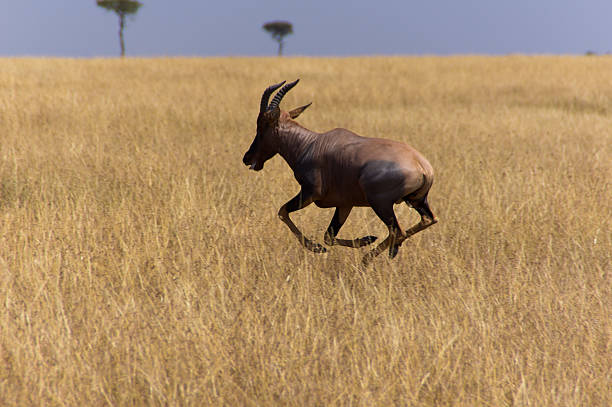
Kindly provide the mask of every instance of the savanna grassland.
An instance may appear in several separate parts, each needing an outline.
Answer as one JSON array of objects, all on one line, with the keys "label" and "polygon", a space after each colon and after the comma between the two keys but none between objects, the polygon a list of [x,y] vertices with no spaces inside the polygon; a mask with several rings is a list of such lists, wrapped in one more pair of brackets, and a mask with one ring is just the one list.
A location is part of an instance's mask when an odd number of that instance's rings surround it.
[{"label": "savanna grassland", "polygon": [[[319,59],[315,58],[127,59],[1,59],[0,69],[0,405],[93,406],[103,405],[352,406],[608,406],[612,404],[612,57],[452,57]],[[240,160],[253,138],[261,93],[269,84],[300,77],[302,82],[282,100],[285,110],[314,101],[298,122],[315,131],[344,126],[364,135],[407,141],[425,155],[437,171],[429,202],[440,222],[405,242],[395,260],[380,255],[366,271],[359,266],[366,249],[333,247],[324,255],[305,251],[275,214],[300,189],[282,158],[273,158],[260,173],[249,171]],[[355,209],[338,237],[386,236],[386,229],[369,208]],[[320,242],[334,210],[311,206],[291,216],[306,234]],[[398,204],[396,212],[404,229],[420,220],[414,209]]]}]

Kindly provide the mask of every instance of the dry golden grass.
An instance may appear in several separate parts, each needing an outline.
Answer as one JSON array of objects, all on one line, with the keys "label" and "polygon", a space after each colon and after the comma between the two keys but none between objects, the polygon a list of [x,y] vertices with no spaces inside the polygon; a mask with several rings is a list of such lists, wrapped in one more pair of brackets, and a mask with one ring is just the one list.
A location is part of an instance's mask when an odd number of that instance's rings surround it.
[{"label": "dry golden grass", "polygon": [[[612,232],[612,59],[607,57],[506,57],[311,59],[129,59],[125,60],[3,59],[0,70],[0,405],[135,405],[566,406],[607,406],[612,404]],[[288,167],[278,156],[260,173],[247,172],[240,159],[252,140],[261,91],[272,82],[299,77],[303,80],[282,102],[285,109],[314,101],[298,121],[316,131],[345,126],[362,134],[407,141],[427,156],[437,172],[429,203],[441,222],[405,242],[395,260],[380,256],[367,272],[358,267],[363,250],[335,247],[322,256],[305,251],[276,216],[278,208],[299,190]],[[355,210],[339,236],[386,235],[386,229],[368,208]],[[292,216],[305,233],[320,241],[333,212],[312,206]],[[419,220],[414,210],[399,205],[396,212],[404,229]]]}]

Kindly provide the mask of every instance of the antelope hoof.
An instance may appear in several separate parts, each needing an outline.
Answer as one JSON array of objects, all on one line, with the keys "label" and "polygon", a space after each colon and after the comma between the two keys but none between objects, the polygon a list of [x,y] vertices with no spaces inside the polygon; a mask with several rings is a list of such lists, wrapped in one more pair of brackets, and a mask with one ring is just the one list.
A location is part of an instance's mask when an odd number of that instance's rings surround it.
[{"label": "antelope hoof", "polygon": [[426,226],[430,226],[438,222],[438,220],[436,217],[432,218],[428,217],[425,217],[422,221],[422,223]]},{"label": "antelope hoof", "polygon": [[305,247],[309,250],[315,253],[323,253],[327,252],[327,249],[320,244],[312,242],[309,242],[305,244]]},{"label": "antelope hoof", "polygon": [[356,242],[356,247],[361,247],[369,245],[373,243],[377,240],[377,236],[366,236],[355,240],[357,241]]},{"label": "antelope hoof", "polygon": [[395,258],[398,252],[400,245],[397,245],[390,247],[389,252],[389,258],[391,259]]},{"label": "antelope hoof", "polygon": [[324,243],[330,246],[332,246],[336,243],[335,242],[336,239],[332,237],[328,234],[326,233],[324,236]]}]

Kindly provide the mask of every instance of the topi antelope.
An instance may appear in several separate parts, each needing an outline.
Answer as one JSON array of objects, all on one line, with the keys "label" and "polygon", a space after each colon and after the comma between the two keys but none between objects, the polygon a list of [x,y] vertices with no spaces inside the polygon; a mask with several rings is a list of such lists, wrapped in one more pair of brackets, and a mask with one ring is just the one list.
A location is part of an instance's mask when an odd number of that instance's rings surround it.
[{"label": "topi antelope", "polygon": [[[289,214],[313,203],[322,208],[335,207],[335,212],[324,237],[324,242],[328,245],[359,247],[371,244],[377,239],[374,235],[350,240],[335,238],[354,206],[370,206],[388,228],[389,234],[385,240],[364,256],[362,262],[364,266],[387,248],[391,259],[395,257],[401,244],[406,238],[438,222],[428,206],[427,196],[433,181],[433,169],[429,162],[417,151],[404,143],[377,138],[365,138],[345,129],[339,128],[320,134],[306,129],[294,121],[311,103],[287,112],[280,110],[279,105],[284,95],[298,83],[299,79],[285,85],[285,81],[267,88],[262,95],[255,139],[243,159],[244,164],[256,171],[262,170],[265,162],[279,153],[292,169],[302,191],[280,208],[278,215],[298,239],[304,247],[316,253],[327,251],[323,246],[306,238],[291,220]],[[421,221],[406,231],[402,231],[394,213],[393,205],[402,201],[414,208],[421,215]],[[269,105],[270,95],[283,85]]]}]

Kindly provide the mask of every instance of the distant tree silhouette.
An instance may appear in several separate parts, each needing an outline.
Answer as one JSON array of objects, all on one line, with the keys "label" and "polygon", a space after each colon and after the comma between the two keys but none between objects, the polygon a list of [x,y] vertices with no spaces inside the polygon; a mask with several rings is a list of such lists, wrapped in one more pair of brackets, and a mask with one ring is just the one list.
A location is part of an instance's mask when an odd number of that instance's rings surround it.
[{"label": "distant tree silhouette", "polygon": [[119,18],[119,36],[121,57],[125,56],[125,45],[123,32],[126,22],[126,16],[131,15],[135,15],[142,5],[139,1],[127,0],[97,0],[97,5],[107,10],[115,12]]},{"label": "distant tree silhouette", "polygon": [[262,28],[266,31],[271,34],[272,38],[279,43],[278,54],[279,56],[283,56],[282,55],[284,44],[284,38],[285,36],[293,33],[293,28],[291,23],[286,21],[273,21],[264,24]]}]

